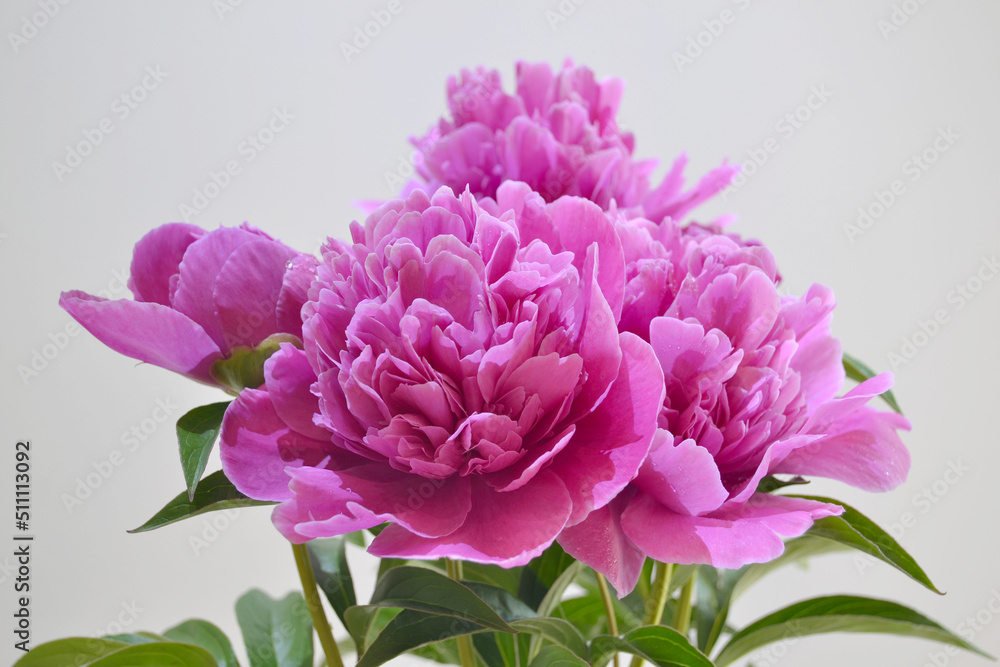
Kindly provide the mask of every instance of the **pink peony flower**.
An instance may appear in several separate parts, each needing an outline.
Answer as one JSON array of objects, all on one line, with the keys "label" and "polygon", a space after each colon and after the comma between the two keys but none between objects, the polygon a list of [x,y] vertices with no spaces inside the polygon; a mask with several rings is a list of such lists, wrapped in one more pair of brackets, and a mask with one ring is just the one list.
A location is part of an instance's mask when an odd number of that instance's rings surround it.
[{"label": "pink peony flower", "polygon": [[783,552],[782,538],[802,535],[817,518],[841,513],[839,506],[756,491],[762,478],[777,473],[830,477],[869,491],[890,490],[905,480],[910,458],[896,431],[910,428],[906,418],[865,405],[869,399],[890,389],[891,374],[876,376],[837,398],[845,378],[840,343],[829,334],[834,298],[828,288],[814,284],[802,298],[779,295],[774,259],[764,246],[749,245],[699,227],[680,230],[674,225],[635,221],[618,223],[626,259],[627,277],[621,327],[650,341],[665,376],[665,399],[650,454],[633,483],[616,499],[561,535],[559,542],[572,555],[605,574],[622,595],[633,589],[646,556],[665,562],[733,568],[773,559]]},{"label": "pink peony flower", "polygon": [[317,263],[315,258],[299,253],[247,224],[234,228],[222,228],[209,232],[188,223],[171,223],[150,231],[135,246],[128,285],[136,300],[108,300],[77,291],[63,292],[59,304],[84,327],[112,349],[127,356],[174,371],[204,383],[239,391],[243,386],[233,386],[234,374],[218,366],[237,350],[254,348],[272,336],[301,343],[301,309]]},{"label": "pink peony flower", "polygon": [[430,197],[422,191],[384,205],[362,224],[352,224],[353,245],[330,240],[303,313],[304,351],[287,344],[265,364],[265,386],[243,392],[224,417],[221,452],[225,473],[243,493],[254,498],[281,501],[272,518],[282,534],[295,543],[389,523],[368,548],[376,556],[434,559],[444,556],[514,567],[541,553],[560,533],[615,497],[635,475],[647,453],[663,398],[663,377],[649,344],[615,326],[622,306],[624,270],[622,248],[610,219],[593,203],[574,197],[547,204],[524,184],[511,182],[499,186],[496,199],[477,202],[468,191],[458,198],[446,186]]},{"label": "pink peony flower", "polygon": [[432,191],[445,184],[457,192],[468,188],[476,198],[495,197],[498,186],[506,180],[523,181],[550,202],[564,195],[586,197],[606,210],[615,205],[652,220],[681,219],[693,208],[726,186],[738,169],[726,164],[710,172],[692,190],[684,191],[683,169],[688,159],[682,154],[660,185],[652,189],[649,178],[656,160],[633,160],[634,135],[620,130],[615,119],[625,83],[617,77],[598,82],[591,70],[568,62],[555,74],[547,64],[517,63],[516,95],[503,93],[499,71],[479,68],[449,79],[447,89],[451,120],[443,119],[422,138],[411,140],[419,151],[415,167],[423,183],[411,182],[406,191],[419,187]]}]

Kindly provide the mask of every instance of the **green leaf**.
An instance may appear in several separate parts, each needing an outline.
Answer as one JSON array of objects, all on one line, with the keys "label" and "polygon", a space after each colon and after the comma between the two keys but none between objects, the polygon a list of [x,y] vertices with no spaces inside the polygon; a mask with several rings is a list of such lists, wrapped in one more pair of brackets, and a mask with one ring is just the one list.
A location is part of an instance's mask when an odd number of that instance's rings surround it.
[{"label": "green leaf", "polygon": [[289,593],[283,600],[274,600],[262,591],[254,589],[243,595],[236,603],[236,616],[242,632],[251,667],[312,667],[313,657],[313,630],[311,617],[304,599],[298,592]]},{"label": "green leaf", "polygon": [[510,623],[517,620],[536,617],[537,613],[531,608],[508,591],[497,586],[467,580],[462,582],[501,617],[505,622]]},{"label": "green leaf", "polygon": [[61,639],[37,645],[15,663],[15,667],[66,667],[66,665],[78,665],[85,667],[92,664],[100,658],[125,648],[129,645],[123,642],[106,639],[75,637]]},{"label": "green leaf", "polygon": [[801,537],[792,539],[786,542],[784,551],[781,556],[768,562],[749,565],[739,570],[742,574],[736,583],[731,595],[733,600],[738,598],[752,585],[768,574],[787,565],[799,563],[811,557],[836,552],[848,550],[845,545],[825,539],[806,535]]},{"label": "green leaf", "polygon": [[788,486],[809,484],[811,482],[800,476],[795,476],[785,480],[780,479],[773,475],[768,475],[759,481],[756,491],[762,493],[769,493]]},{"label": "green leaf", "polygon": [[737,583],[744,574],[744,570],[727,570],[704,566],[698,569],[696,581],[697,585],[697,621],[695,625],[697,632],[697,646],[704,654],[710,654],[725,627],[732,599],[732,592]]},{"label": "green leaf", "polygon": [[468,562],[463,562],[463,579],[469,581],[475,581],[488,584],[502,588],[515,595],[518,593],[520,581],[524,567],[504,568],[497,565]]},{"label": "green leaf", "polygon": [[360,605],[348,608],[345,612],[345,625],[353,640],[359,655],[363,654],[371,642],[400,610],[393,608],[383,608],[367,605]]},{"label": "green leaf", "polygon": [[[183,643],[163,642],[156,642],[130,646],[91,663],[92,667],[216,667],[216,662],[210,653],[201,647]],[[79,665],[75,660],[72,665]]]},{"label": "green leaf", "polygon": [[890,601],[851,596],[829,596],[802,601],[762,618],[735,634],[716,658],[717,667],[722,667],[763,646],[782,639],[832,632],[869,632],[918,637],[950,644],[988,658],[992,657],[916,611]]},{"label": "green leaf", "polygon": [[494,667],[517,667],[515,643],[518,636],[504,633],[476,633],[472,638],[474,646],[485,664]]},{"label": "green leaf", "polygon": [[314,540],[308,543],[307,548],[318,585],[342,622],[346,625],[344,614],[348,608],[357,605],[353,581],[346,558],[346,538],[342,536],[328,539]]},{"label": "green leaf", "polygon": [[182,492],[172,500],[144,524],[127,532],[136,533],[149,531],[208,512],[245,507],[271,505],[277,503],[252,499],[239,492],[221,470],[213,473],[200,482],[193,501],[189,499],[187,491]]},{"label": "green leaf", "polygon": [[552,586],[568,567],[574,563],[574,559],[566,553],[558,543],[553,543],[543,554],[533,559],[522,569],[521,576],[516,596],[536,610]]},{"label": "green leaf", "polygon": [[578,561],[575,561],[560,574],[552,584],[537,608],[539,616],[551,616],[553,611],[559,604],[565,591],[569,586],[585,568],[584,564]]},{"label": "green leaf", "polygon": [[375,667],[401,654],[418,647],[463,635],[488,630],[483,626],[468,620],[453,616],[436,615],[409,609],[405,609],[392,619],[370,645],[357,663],[357,667]]},{"label": "green leaf", "polygon": [[65,667],[70,664],[76,667],[216,667],[216,662],[210,653],[200,647],[183,643],[156,641],[155,635],[137,634],[122,635],[130,641],[126,642],[103,638],[68,638],[46,643],[35,647],[14,664],[18,667]]},{"label": "green leaf", "polygon": [[[858,382],[862,382],[879,374],[859,360],[846,353],[843,353],[843,364],[847,377]],[[902,411],[891,390],[882,393],[881,398],[896,412],[902,415]]]},{"label": "green leaf", "polygon": [[224,414],[231,401],[227,401],[197,407],[183,415],[178,421],[176,426],[182,466],[187,487],[189,500],[194,501],[196,488],[201,478],[219,432]]},{"label": "green leaf", "polygon": [[539,636],[556,644],[566,648],[582,659],[587,659],[588,655],[587,643],[580,631],[566,620],[552,617],[538,617],[514,621],[510,624],[519,631]]},{"label": "green leaf", "polygon": [[930,590],[943,595],[913,558],[899,545],[893,537],[857,510],[840,501],[818,496],[792,496],[810,500],[841,505],[845,512],[839,516],[832,516],[817,520],[807,532],[807,534],[831,540],[858,550],[885,562],[907,575]]},{"label": "green leaf", "polygon": [[564,647],[556,645],[548,645],[543,648],[531,663],[530,667],[589,667],[589,663],[579,657]]},{"label": "green leaf", "polygon": [[138,633],[127,633],[123,634],[107,635],[102,638],[131,645],[144,644],[149,643],[166,641],[166,639],[150,633]]},{"label": "green leaf", "polygon": [[434,570],[420,567],[402,566],[388,571],[378,580],[370,602],[371,605],[403,608],[438,615],[459,618],[477,625],[506,632],[513,632],[512,628],[485,602],[466,586]]},{"label": "green leaf", "polygon": [[164,633],[164,637],[172,641],[196,645],[206,649],[213,657],[218,667],[239,667],[231,642],[219,628],[209,622],[198,619],[190,619],[175,626]]},{"label": "green leaf", "polygon": [[713,667],[713,663],[687,640],[685,636],[673,629],[663,626],[644,626],[628,633],[622,637],[603,635],[595,638],[591,643],[592,665],[604,665],[615,651],[626,652],[640,657],[649,662],[662,667]]}]

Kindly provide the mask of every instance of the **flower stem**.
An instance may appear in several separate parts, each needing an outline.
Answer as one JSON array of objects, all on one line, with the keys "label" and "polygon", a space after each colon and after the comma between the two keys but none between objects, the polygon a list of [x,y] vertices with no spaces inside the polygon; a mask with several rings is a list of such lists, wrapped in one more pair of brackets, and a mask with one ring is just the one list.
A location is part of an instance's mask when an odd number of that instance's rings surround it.
[{"label": "flower stem", "polygon": [[[657,625],[661,623],[669,592],[674,565],[655,562],[653,589],[646,603],[646,611],[643,621],[643,626]],[[630,667],[640,667],[643,660],[637,656],[630,662]]]},{"label": "flower stem", "polygon": [[676,610],[673,624],[677,631],[686,636],[688,631],[691,614],[691,607],[693,594],[694,580],[695,578],[693,574],[682,589]]},{"label": "flower stem", "polygon": [[305,544],[292,544],[293,551],[307,606],[309,610],[329,667],[344,667],[341,656],[319,596],[315,577],[308,552]]},{"label": "flower stem", "polygon": [[[616,616],[607,581],[603,575],[595,571],[596,576],[604,606],[608,621],[609,634],[613,636],[618,636],[619,631]],[[619,657],[616,651],[613,658],[614,662],[614,667],[619,667]]]},{"label": "flower stem", "polygon": [[[456,638],[459,654],[460,663],[461,667],[476,667],[476,662],[475,655],[470,635],[461,635]],[[446,560],[447,575],[455,581],[461,581],[463,576],[462,567],[462,562],[449,559]]]}]

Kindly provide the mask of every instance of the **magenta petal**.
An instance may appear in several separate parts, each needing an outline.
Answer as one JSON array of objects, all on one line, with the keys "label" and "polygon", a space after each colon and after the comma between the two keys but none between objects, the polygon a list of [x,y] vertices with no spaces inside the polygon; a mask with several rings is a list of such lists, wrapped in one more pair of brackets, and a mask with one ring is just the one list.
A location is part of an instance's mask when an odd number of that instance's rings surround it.
[{"label": "magenta petal", "polygon": [[314,415],[319,412],[318,399],[311,391],[311,386],[318,379],[309,364],[305,352],[287,343],[282,343],[279,348],[265,363],[264,367],[266,388],[270,396],[276,414],[295,431],[313,438],[324,440],[330,439],[332,433],[314,423]]},{"label": "magenta petal", "polygon": [[898,430],[909,430],[909,420],[895,413],[881,412],[867,405],[836,422],[836,430],[813,443],[790,454],[774,471],[780,473],[813,475],[836,479],[868,491],[891,491],[905,481],[910,465],[910,455],[898,434]]},{"label": "magenta petal", "polygon": [[729,493],[723,485],[719,471],[710,452],[689,439],[676,443],[670,433],[661,429],[657,431],[651,451],[634,482],[636,486],[676,513],[697,516],[716,510],[728,499]]},{"label": "magenta petal", "polygon": [[315,276],[318,264],[317,260],[313,256],[303,254],[294,258],[284,276],[277,302],[275,314],[278,331],[302,337],[302,307],[308,299],[308,291]]},{"label": "magenta petal", "polygon": [[561,197],[546,207],[555,227],[559,230],[562,248],[575,254],[574,266],[583,274],[583,261],[591,244],[597,243],[597,281],[617,323],[621,316],[625,284],[625,263],[621,240],[610,218],[594,203],[578,197]]},{"label": "magenta petal", "polygon": [[159,227],[149,232],[135,245],[128,284],[137,301],[155,303],[170,306],[170,278],[178,273],[179,265],[188,246],[207,233],[199,227],[184,223],[170,223]]},{"label": "magenta petal", "polygon": [[593,512],[581,523],[564,529],[557,540],[569,555],[589,566],[606,577],[621,598],[633,590],[641,573],[646,556],[621,529],[621,513],[634,492],[627,488],[607,505]]},{"label": "magenta petal", "polygon": [[661,372],[650,345],[632,334],[624,333],[620,335],[623,357],[618,376],[607,396],[596,410],[578,423],[573,441],[564,456],[557,457],[549,469],[561,478],[573,500],[573,509],[568,525],[579,523],[592,511],[610,502],[635,476],[647,454],[656,428],[656,417],[663,403],[664,386]]},{"label": "magenta petal", "polygon": [[276,528],[292,543],[300,544],[316,538],[331,537],[375,526],[385,520],[358,504],[360,497],[346,488],[338,475],[329,469],[307,467],[289,470],[290,486],[290,499],[275,508],[271,518]]},{"label": "magenta petal", "polygon": [[129,357],[180,373],[207,384],[216,384],[209,372],[211,363],[222,356],[220,350],[201,327],[183,314],[157,303],[145,303],[128,300],[111,301],[76,291],[63,292],[59,304],[92,334],[113,350]]},{"label": "magenta petal", "polygon": [[261,238],[261,236],[241,228],[220,228],[207,234],[189,246],[180,265],[176,288],[172,296],[172,304],[175,309],[183,313],[202,326],[225,354],[229,352],[214,300],[210,297],[214,292],[216,279],[231,254],[241,245]]},{"label": "magenta petal", "polygon": [[570,498],[558,477],[543,469],[531,483],[511,492],[499,493],[481,481],[470,478],[472,486],[472,507],[462,526],[451,534],[435,538],[425,538],[410,532],[400,525],[390,525],[373,541],[367,551],[380,558],[392,557],[426,559],[449,557],[483,563],[492,563],[507,567],[523,565],[549,547],[564,526],[571,509]]},{"label": "magenta petal", "polygon": [[292,494],[288,487],[290,478],[286,469],[305,464],[314,465],[325,458],[335,447],[328,441],[316,440],[292,431],[277,414],[266,391],[246,388],[227,409],[223,422],[220,439],[220,453],[224,471],[239,491],[256,500],[279,501],[290,499]]},{"label": "magenta petal", "polygon": [[227,348],[242,346],[254,347],[269,336],[279,332],[275,315],[287,263],[296,255],[292,250],[274,242],[261,239],[249,242],[238,247],[231,253],[217,276],[212,297],[215,303]]},{"label": "magenta petal", "polygon": [[748,503],[707,515],[695,517],[677,514],[647,495],[639,493],[622,514],[622,527],[626,535],[649,556],[662,562],[682,564],[709,564],[720,568],[737,569],[749,563],[767,562],[782,554],[784,548],[782,537],[795,537],[804,533],[816,519],[842,513],[841,507],[812,501],[758,493]]}]

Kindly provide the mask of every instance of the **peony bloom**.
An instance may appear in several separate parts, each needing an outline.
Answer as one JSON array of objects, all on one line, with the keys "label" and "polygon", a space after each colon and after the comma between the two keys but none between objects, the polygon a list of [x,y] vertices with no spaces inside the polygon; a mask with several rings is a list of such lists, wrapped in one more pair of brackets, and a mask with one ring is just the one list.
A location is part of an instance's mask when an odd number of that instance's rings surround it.
[{"label": "peony bloom", "polygon": [[368,548],[376,556],[432,559],[446,557],[511,566],[524,564],[551,544],[560,532],[610,501],[632,480],[647,454],[663,398],[663,377],[649,343],[616,329],[625,287],[623,253],[612,222],[596,205],[575,197],[547,204],[521,182],[500,185],[496,198],[477,202],[468,191],[459,197],[443,187],[431,197],[419,190],[382,206],[362,224],[352,224],[353,245],[330,240],[303,313],[304,351],[287,344],[265,364],[265,384],[258,390],[245,390],[225,414],[221,453],[225,474],[249,497],[280,502],[272,517],[279,531],[296,543],[389,523]]},{"label": "peony bloom", "polygon": [[234,228],[222,228],[209,232],[188,223],[170,223],[149,232],[135,245],[128,286],[136,299],[107,300],[78,291],[63,292],[59,304],[84,327],[112,349],[127,356],[174,371],[201,382],[235,391],[259,384],[251,367],[229,368],[223,363],[236,352],[249,352],[267,340],[276,349],[278,340],[301,343],[301,309],[316,266],[315,258],[299,253],[247,224]]},{"label": "peony bloom", "polygon": [[646,555],[663,562],[734,568],[775,558],[783,552],[782,538],[802,535],[817,518],[841,513],[839,506],[756,491],[763,477],[777,473],[831,477],[869,491],[890,490],[905,480],[910,458],[896,431],[910,428],[906,418],[865,405],[869,399],[891,388],[889,373],[871,379],[837,397],[845,378],[840,343],[829,334],[834,298],[828,288],[814,284],[803,298],[779,295],[774,259],[764,246],[746,244],[699,227],[680,230],[674,225],[635,221],[618,223],[628,269],[621,328],[649,340],[665,376],[665,398],[650,454],[633,483],[616,499],[561,535],[560,542],[569,553],[607,575],[621,595],[633,589]]},{"label": "peony bloom", "polygon": [[651,187],[649,177],[656,164],[656,160],[633,160],[634,139],[631,133],[621,131],[615,119],[625,84],[618,78],[597,81],[592,71],[568,62],[555,74],[547,64],[517,63],[516,95],[503,93],[499,71],[479,68],[449,79],[447,89],[451,119],[443,119],[422,138],[411,140],[419,151],[415,168],[423,183],[411,182],[408,191],[418,187],[432,191],[445,184],[458,193],[468,187],[475,198],[495,197],[498,186],[506,180],[523,181],[550,203],[564,195],[586,197],[608,211],[613,205],[652,220],[681,219],[693,208],[728,185],[737,168],[726,164],[710,172],[692,190],[683,191],[686,156],[679,157],[659,187]]}]

